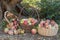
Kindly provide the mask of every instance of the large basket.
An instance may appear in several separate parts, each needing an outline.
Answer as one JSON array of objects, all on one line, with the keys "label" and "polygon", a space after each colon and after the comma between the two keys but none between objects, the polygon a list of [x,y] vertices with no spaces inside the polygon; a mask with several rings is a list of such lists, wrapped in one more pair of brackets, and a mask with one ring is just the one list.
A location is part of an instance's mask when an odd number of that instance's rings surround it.
[{"label": "large basket", "polygon": [[55,36],[57,34],[58,30],[58,26],[55,28],[50,28],[52,29],[47,28],[49,29],[42,27],[38,27],[38,33],[43,36]]}]

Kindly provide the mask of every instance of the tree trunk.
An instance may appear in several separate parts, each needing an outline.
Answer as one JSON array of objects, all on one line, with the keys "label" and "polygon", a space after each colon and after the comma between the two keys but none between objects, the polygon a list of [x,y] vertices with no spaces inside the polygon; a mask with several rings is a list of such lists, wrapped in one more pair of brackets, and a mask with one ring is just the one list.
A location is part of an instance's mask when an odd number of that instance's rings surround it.
[{"label": "tree trunk", "polygon": [[0,3],[0,23],[2,20],[2,12],[1,5],[1,1]]}]

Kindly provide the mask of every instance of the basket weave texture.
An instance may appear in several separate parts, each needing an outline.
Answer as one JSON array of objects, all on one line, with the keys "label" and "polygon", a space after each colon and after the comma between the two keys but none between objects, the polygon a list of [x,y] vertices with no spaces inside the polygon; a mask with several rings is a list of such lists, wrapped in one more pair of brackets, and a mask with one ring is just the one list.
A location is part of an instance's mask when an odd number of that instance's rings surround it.
[{"label": "basket weave texture", "polygon": [[49,28],[47,29],[42,27],[38,27],[38,33],[43,36],[55,36],[56,35],[58,31],[58,26],[56,29],[55,27],[50,29]]}]

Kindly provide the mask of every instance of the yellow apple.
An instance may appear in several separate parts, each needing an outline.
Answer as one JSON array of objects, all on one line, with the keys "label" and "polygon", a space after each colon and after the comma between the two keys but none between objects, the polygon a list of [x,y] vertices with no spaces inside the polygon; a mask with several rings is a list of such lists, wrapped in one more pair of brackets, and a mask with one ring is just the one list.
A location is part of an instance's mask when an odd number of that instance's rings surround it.
[{"label": "yellow apple", "polygon": [[21,30],[22,29],[19,29],[17,30],[20,35]]},{"label": "yellow apple", "polygon": [[16,30],[14,30],[14,34],[17,35],[18,33],[18,31]]},{"label": "yellow apple", "polygon": [[8,33],[9,29],[7,28],[5,28],[4,31],[6,33]]},{"label": "yellow apple", "polygon": [[21,30],[21,34],[24,34],[24,30]]}]

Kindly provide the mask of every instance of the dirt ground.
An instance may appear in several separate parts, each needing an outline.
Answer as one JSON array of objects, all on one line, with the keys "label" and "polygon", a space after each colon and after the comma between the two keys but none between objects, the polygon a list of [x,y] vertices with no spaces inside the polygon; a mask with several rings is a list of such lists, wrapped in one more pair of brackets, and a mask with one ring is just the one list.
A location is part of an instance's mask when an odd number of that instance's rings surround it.
[{"label": "dirt ground", "polygon": [[60,34],[58,34],[55,36],[49,37],[45,37],[38,34],[34,35],[30,34],[32,33],[27,33],[19,35],[10,35],[2,33],[0,33],[0,40],[60,40]]}]

